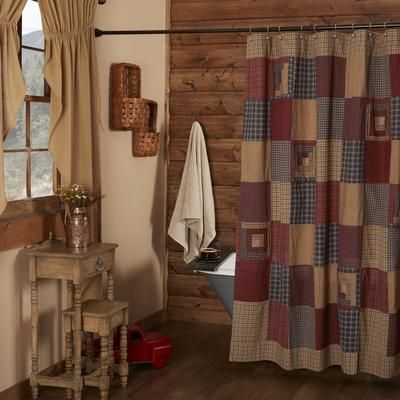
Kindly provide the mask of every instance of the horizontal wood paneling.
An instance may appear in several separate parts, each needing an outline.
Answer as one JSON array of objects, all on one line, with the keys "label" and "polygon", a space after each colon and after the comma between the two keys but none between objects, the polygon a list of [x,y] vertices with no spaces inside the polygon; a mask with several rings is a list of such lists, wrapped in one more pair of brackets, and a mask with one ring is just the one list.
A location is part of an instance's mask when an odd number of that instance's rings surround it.
[{"label": "horizontal wood paneling", "polygon": [[205,1],[182,1],[173,0],[171,6],[171,19],[173,22],[184,21],[212,21],[236,19],[257,19],[264,16],[271,18],[287,18],[288,20],[294,17],[342,16],[349,15],[355,15],[394,14],[399,13],[399,5],[398,0],[323,0],[300,0],[296,1],[268,0],[235,0],[215,1],[211,0]]},{"label": "horizontal wood paneling", "polygon": [[[169,168],[168,207],[170,217],[175,204],[184,163],[191,126],[195,119],[201,123],[205,136],[212,177],[216,212],[217,235],[216,241],[235,247],[236,237],[235,227],[237,217],[240,177],[240,141],[242,137],[246,71],[245,70],[247,33],[230,33],[226,34],[191,34],[171,35],[170,40],[171,45],[169,145],[170,164]],[[387,22],[400,21],[400,2],[396,0],[295,0],[171,0],[171,27],[175,29],[194,28],[240,28],[297,25],[315,25],[352,23]],[[210,322],[229,323],[230,320],[205,279],[187,270],[182,259],[182,247],[169,238],[167,243],[169,250],[170,293],[169,316],[176,319]]]},{"label": "horizontal wood paneling", "polygon": [[200,69],[205,68],[218,68],[222,66],[240,67],[244,67],[246,63],[245,55],[246,53],[246,48],[244,44],[233,44],[229,45],[204,45],[194,46],[187,46],[171,47],[171,54],[170,65],[171,69],[186,68]]},{"label": "horizontal wood paneling", "polygon": [[242,92],[245,90],[245,69],[228,66],[227,68],[201,69],[194,69],[189,71],[185,70],[171,70],[170,77],[170,89],[175,92],[182,91],[194,92],[205,91],[217,92],[222,91],[229,92],[227,91]]},{"label": "horizontal wood paneling", "polygon": [[194,120],[198,121],[202,124],[205,137],[210,139],[213,138],[229,138],[227,139],[241,138],[243,133],[243,115],[234,115],[230,116],[220,115],[171,115],[169,123],[170,133],[170,138],[189,138],[191,126]]},{"label": "horizontal wood paneling", "polygon": [[200,115],[239,115],[243,114],[244,104],[244,93],[208,92],[199,92],[195,94],[183,92],[172,92],[170,96],[170,115],[191,115],[195,116]]}]

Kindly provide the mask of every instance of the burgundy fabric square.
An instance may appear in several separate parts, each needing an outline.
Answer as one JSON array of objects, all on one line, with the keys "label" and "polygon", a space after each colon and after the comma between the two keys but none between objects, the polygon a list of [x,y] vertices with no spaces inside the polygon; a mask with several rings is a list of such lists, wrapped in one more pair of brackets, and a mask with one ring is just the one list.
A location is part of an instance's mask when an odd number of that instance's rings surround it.
[{"label": "burgundy fabric square", "polygon": [[356,98],[349,98],[345,99],[344,112],[344,126],[343,131],[344,139],[362,140],[365,136],[366,125],[365,124],[366,114],[367,98]]},{"label": "burgundy fabric square", "polygon": [[292,99],[284,99],[272,99],[271,102],[270,128],[271,140],[291,140],[292,118]]},{"label": "burgundy fabric square", "polygon": [[340,196],[340,183],[336,181],[329,181],[325,182],[316,182],[316,223],[319,225],[324,224],[339,223]]},{"label": "burgundy fabric square", "polygon": [[316,58],[317,72],[317,97],[328,97],[345,98],[346,69],[346,58],[342,57],[328,56],[321,56]]},{"label": "burgundy fabric square", "polygon": [[361,267],[362,253],[362,234],[363,228],[360,226],[348,226],[340,225],[339,230],[339,265],[342,267],[358,268]]},{"label": "burgundy fabric square", "polygon": [[391,141],[366,141],[365,160],[365,179],[366,183],[389,183],[390,177],[390,173]]},{"label": "burgundy fabric square", "polygon": [[247,222],[264,222],[269,221],[271,217],[270,194],[270,182],[241,182],[240,189],[240,204],[245,204],[248,206],[240,208],[240,221]]},{"label": "burgundy fabric square", "polygon": [[234,296],[235,300],[249,302],[256,302],[263,301],[268,299],[269,283],[271,264],[270,260],[248,260],[250,259],[243,260],[239,259],[236,261],[235,278],[235,287]]},{"label": "burgundy fabric square", "polygon": [[400,223],[400,185],[389,184],[389,188],[388,211],[387,219],[387,223],[390,224],[396,224]]},{"label": "burgundy fabric square", "polygon": [[396,311],[398,312],[394,314],[389,314],[389,326],[387,352],[387,356],[397,356],[400,351],[400,311]]},{"label": "burgundy fabric square", "polygon": [[271,252],[272,260],[285,265],[288,265],[289,259],[289,231],[290,225],[278,222],[272,221],[271,226]]},{"label": "burgundy fabric square", "polygon": [[275,300],[270,300],[269,304],[268,323],[268,328],[267,339],[278,342],[282,347],[287,348],[289,347],[288,337],[289,332],[288,323],[289,318],[288,307],[283,305]]},{"label": "burgundy fabric square", "polygon": [[301,266],[289,267],[290,275],[290,306],[299,306],[304,305],[314,307],[314,277],[313,266]]},{"label": "burgundy fabric square", "polygon": [[325,348],[330,345],[340,344],[339,335],[339,330],[338,311],[337,304],[329,304],[323,309],[315,309],[315,330],[316,342],[316,350],[321,350]]},{"label": "burgundy fabric square", "polygon": [[372,268],[363,268],[361,271],[361,308],[368,308],[380,311],[384,313],[388,313],[388,291],[387,272]]},{"label": "burgundy fabric square", "polygon": [[390,72],[391,90],[392,96],[400,96],[400,73],[399,75],[400,67],[400,54],[392,54],[394,55],[390,55]]},{"label": "burgundy fabric square", "polygon": [[268,96],[267,85],[267,80],[269,65],[269,60],[266,58],[251,58],[247,60],[247,76],[252,78],[247,79],[246,92],[246,99],[262,100],[266,100]]}]

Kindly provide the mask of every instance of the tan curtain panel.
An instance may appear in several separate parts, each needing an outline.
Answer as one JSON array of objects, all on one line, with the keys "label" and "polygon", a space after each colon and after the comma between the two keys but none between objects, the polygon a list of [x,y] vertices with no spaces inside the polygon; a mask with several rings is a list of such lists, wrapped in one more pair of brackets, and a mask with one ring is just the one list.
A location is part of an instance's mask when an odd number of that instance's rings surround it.
[{"label": "tan curtain panel", "polygon": [[51,89],[49,149],[55,164],[61,174],[63,182],[84,184],[91,188],[99,185],[99,159],[98,142],[99,120],[99,96],[97,64],[95,51],[93,22],[97,0],[39,0],[42,15],[43,27],[46,43],[45,66],[45,77]]},{"label": "tan curtain panel", "polygon": [[[0,3],[0,128],[3,139],[5,138],[10,129],[15,124],[19,108],[25,96],[25,86],[18,58],[20,42],[17,31],[17,24],[22,14],[22,12],[27,0],[1,0]],[[0,140],[0,213],[3,212],[7,204],[4,185],[3,154],[3,140]]]}]

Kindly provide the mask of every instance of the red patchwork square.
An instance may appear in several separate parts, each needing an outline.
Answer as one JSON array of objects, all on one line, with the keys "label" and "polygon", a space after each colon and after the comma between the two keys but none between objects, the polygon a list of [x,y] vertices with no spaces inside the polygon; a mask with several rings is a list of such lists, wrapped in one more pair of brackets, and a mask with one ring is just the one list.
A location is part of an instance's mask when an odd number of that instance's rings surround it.
[{"label": "red patchwork square", "polygon": [[356,226],[348,226],[340,225],[339,230],[339,264],[343,267],[357,267],[357,268],[361,267],[362,253],[362,233],[363,228]]},{"label": "red patchwork square", "polygon": [[271,140],[291,140],[292,118],[292,99],[272,99],[271,102],[270,128],[271,136]]},{"label": "red patchwork square", "polygon": [[387,355],[388,357],[395,356],[400,352],[400,310],[395,314],[389,314],[389,325],[388,340]]},{"label": "red patchwork square", "polygon": [[316,58],[317,78],[317,97],[326,97],[345,98],[346,67],[346,58],[342,57],[328,56],[321,56]]},{"label": "red patchwork square", "polygon": [[263,301],[268,299],[270,268],[270,260],[247,260],[238,259],[236,263],[235,276],[235,289],[234,296],[235,300],[249,302],[256,302]]},{"label": "red patchwork square", "polygon": [[240,187],[240,204],[247,206],[243,207],[240,207],[240,221],[247,222],[265,222],[271,219],[270,189],[270,182],[241,182]]},{"label": "red patchwork square", "polygon": [[383,271],[377,269],[371,268],[363,268],[361,271],[361,308],[368,308],[380,311],[384,313],[388,313],[388,290],[387,273]]},{"label": "red patchwork square", "polygon": [[316,350],[321,350],[331,345],[336,345],[340,343],[339,336],[339,330],[338,311],[337,304],[329,304],[323,309],[315,309],[315,325],[316,333],[315,331],[316,343]]},{"label": "red patchwork square", "polygon": [[266,100],[269,94],[266,89],[268,72],[269,66],[269,59],[261,57],[259,58],[251,58],[247,60],[247,76],[251,76],[251,79],[247,79],[246,90],[246,98],[256,100]]},{"label": "red patchwork square", "polygon": [[345,99],[344,112],[344,118],[343,135],[344,139],[360,140],[364,138],[366,129],[365,120],[367,104],[367,98],[354,97]]},{"label": "red patchwork square", "polygon": [[365,158],[365,183],[389,183],[390,175],[391,141],[366,141]]},{"label": "red patchwork square", "polygon": [[392,96],[400,96],[400,73],[399,75],[400,67],[400,55],[398,54],[393,54],[395,55],[390,55],[390,72],[391,92]]},{"label": "red patchwork square", "polygon": [[287,348],[289,347],[288,336],[289,331],[288,324],[288,308],[277,301],[271,300],[269,304],[268,323],[268,328],[267,339],[279,343],[282,347]]},{"label": "red patchwork square", "polygon": [[297,266],[289,268],[290,274],[290,306],[299,306],[304,305],[314,307],[314,274],[312,266]]},{"label": "red patchwork square", "polygon": [[316,224],[324,224],[339,223],[340,196],[340,183],[336,181],[329,181],[325,182],[316,182]]},{"label": "red patchwork square", "polygon": [[271,252],[272,260],[285,265],[288,265],[289,261],[289,225],[273,221],[271,224]]}]

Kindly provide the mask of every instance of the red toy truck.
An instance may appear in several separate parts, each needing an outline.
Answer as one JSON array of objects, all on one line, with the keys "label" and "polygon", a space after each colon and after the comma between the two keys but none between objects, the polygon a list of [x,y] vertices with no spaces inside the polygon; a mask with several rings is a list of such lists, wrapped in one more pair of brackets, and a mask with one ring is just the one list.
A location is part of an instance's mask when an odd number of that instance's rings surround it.
[{"label": "red toy truck", "polygon": [[[169,337],[160,333],[155,332],[149,333],[144,333],[137,325],[130,325],[128,328],[128,353],[127,357],[129,363],[151,363],[154,368],[162,368],[166,366],[172,354],[172,344]],[[114,339],[114,352],[115,360],[118,364],[120,360],[120,351],[119,332]],[[100,343],[97,339],[95,342],[95,353],[96,355],[100,354]]]}]

